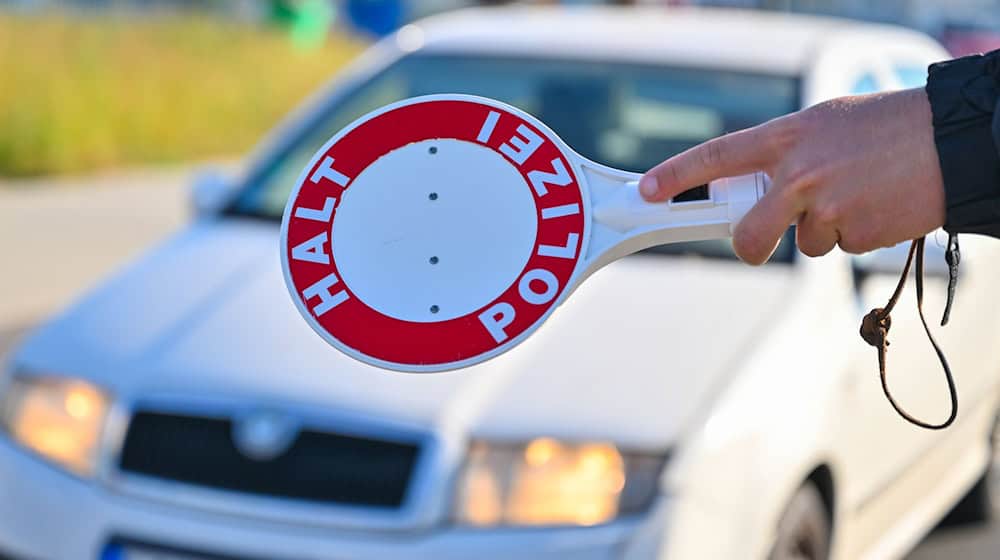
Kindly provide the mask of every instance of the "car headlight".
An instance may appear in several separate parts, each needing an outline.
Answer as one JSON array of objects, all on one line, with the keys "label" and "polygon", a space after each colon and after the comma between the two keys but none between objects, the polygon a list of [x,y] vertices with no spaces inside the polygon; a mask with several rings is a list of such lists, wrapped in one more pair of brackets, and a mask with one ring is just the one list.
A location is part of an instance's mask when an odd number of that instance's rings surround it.
[{"label": "car headlight", "polygon": [[96,463],[100,440],[109,405],[109,397],[93,385],[80,380],[48,377],[13,377],[0,397],[0,424],[13,440],[53,462],[77,474],[86,476],[93,474]]},{"label": "car headlight", "polygon": [[634,454],[620,452],[613,444],[600,442],[571,444],[548,438],[540,438],[523,445],[516,445],[475,442],[470,448],[466,463],[458,480],[456,514],[458,522],[477,526],[593,525],[610,521],[620,515],[643,511],[657,494],[659,478],[665,459],[662,455]]}]

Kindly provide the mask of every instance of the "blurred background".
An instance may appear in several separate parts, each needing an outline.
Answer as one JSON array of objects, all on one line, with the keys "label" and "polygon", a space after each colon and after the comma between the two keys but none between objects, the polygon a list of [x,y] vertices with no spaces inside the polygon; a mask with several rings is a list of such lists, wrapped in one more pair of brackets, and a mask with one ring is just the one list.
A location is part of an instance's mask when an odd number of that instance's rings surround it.
[{"label": "blurred background", "polygon": [[[0,174],[8,178],[65,175],[108,169],[189,162],[240,156],[293,107],[374,40],[417,18],[478,3],[460,0],[401,1],[396,2],[312,0],[293,1],[217,0],[208,2],[172,0],[101,1],[2,0],[2,71],[6,81],[0,97]],[[640,3],[666,6],[685,4],[829,15],[902,24],[931,34],[955,55],[990,50],[1000,44],[1000,14],[991,0],[887,0],[876,2],[845,0],[678,0]],[[256,72],[267,67],[267,79],[261,80]],[[592,2],[566,2],[577,6]]]},{"label": "blurred background", "polygon": [[[332,131],[396,95],[428,92],[451,83],[524,106],[539,114],[584,155],[637,172],[705,138],[796,110],[804,99],[799,82],[778,80],[783,62],[755,62],[754,72],[732,66],[720,72],[652,70],[646,54],[634,65],[597,58],[584,67],[526,60],[523,56],[496,62],[426,58],[391,67],[374,81],[357,57],[391,41],[404,52],[421,49],[420,20],[458,10],[511,3],[461,0],[0,0],[0,307],[0,355],[6,361],[30,333],[150,249],[216,210],[266,218],[280,215],[290,182]],[[777,29],[774,18],[808,16],[787,21],[790,35],[823,33],[815,17],[896,26],[921,32],[954,56],[1000,48],[1000,0],[654,0],[631,2],[517,2],[576,13],[599,4],[635,4],[652,11],[706,10],[711,39],[726,31],[752,38],[759,13],[770,17],[761,29]],[[944,526],[929,534],[907,558],[1000,558],[1000,528],[988,523]],[[658,101],[663,107],[636,112],[622,129],[637,138],[658,138],[639,145],[624,132],[601,144],[578,114],[598,114],[613,102],[626,107],[653,108]],[[102,558],[188,558],[177,552],[128,551],[117,544],[100,552]],[[530,98],[515,88],[576,72],[563,86]],[[45,533],[42,508],[25,513],[33,522],[0,515],[0,538],[5,523]],[[440,23],[437,33],[448,35],[447,26],[490,26],[492,11]],[[601,80],[633,84],[634,100],[622,102]],[[584,461],[629,461],[597,449],[575,451]],[[553,452],[546,440],[535,440],[527,459],[545,462]],[[679,134],[650,124],[660,117],[685,123],[689,130]],[[863,76],[843,93],[874,91],[875,74]],[[518,27],[518,15],[500,14],[494,25]],[[95,558],[97,550],[56,554],[59,558]],[[355,81],[369,84],[342,95],[337,88]],[[318,131],[299,131],[300,123],[320,119]],[[711,257],[722,248],[706,246],[690,250]],[[332,82],[351,63],[359,65],[345,80]],[[917,65],[918,82],[894,81],[895,86],[919,85],[924,67]],[[700,45],[697,56],[713,57],[712,45]],[[775,260],[794,260],[788,243]],[[184,546],[186,526],[170,545]],[[84,394],[79,406],[87,412],[94,403]],[[709,109],[689,109],[698,97]],[[522,516],[559,515],[542,509]],[[87,324],[99,332],[105,325],[98,319]],[[235,195],[233,186],[246,182],[246,191]],[[409,557],[444,557],[416,551]],[[661,99],[657,91],[681,92]]]}]

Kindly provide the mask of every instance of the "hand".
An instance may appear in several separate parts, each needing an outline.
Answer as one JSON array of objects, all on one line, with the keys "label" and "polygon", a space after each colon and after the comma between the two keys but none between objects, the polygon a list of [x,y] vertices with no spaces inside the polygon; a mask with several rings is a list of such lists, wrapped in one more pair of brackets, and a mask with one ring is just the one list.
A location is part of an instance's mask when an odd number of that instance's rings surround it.
[{"label": "hand", "polygon": [[692,187],[720,178],[764,170],[773,180],[773,188],[750,210],[735,229],[733,244],[738,257],[751,264],[761,264],[769,258],[789,224],[797,224],[796,236],[799,249],[808,256],[826,255],[836,244],[849,253],[861,253],[924,235],[943,225],[945,218],[944,190],[933,134],[930,105],[922,88],[901,91],[835,99],[754,127],[716,138],[668,159],[647,172],[639,183],[643,197],[650,201],[664,201]]}]

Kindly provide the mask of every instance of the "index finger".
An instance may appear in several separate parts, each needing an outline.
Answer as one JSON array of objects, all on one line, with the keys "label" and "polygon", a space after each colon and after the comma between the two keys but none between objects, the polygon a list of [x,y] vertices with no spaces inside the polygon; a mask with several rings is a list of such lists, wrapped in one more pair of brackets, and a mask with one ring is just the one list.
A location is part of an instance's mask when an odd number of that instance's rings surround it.
[{"label": "index finger", "polygon": [[664,201],[692,188],[720,178],[745,174],[770,167],[776,154],[769,136],[773,128],[770,122],[758,126],[730,133],[703,143],[668,159],[648,171],[639,182],[640,192],[645,199],[652,202]]}]

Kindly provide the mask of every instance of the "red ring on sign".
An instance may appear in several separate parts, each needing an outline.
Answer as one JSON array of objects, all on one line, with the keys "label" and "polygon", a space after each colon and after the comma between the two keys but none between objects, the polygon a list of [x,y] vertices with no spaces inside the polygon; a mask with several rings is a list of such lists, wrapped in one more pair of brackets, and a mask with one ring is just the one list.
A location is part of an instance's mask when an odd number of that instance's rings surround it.
[{"label": "red ring on sign", "polygon": [[[315,164],[302,177],[286,210],[286,238],[281,248],[289,289],[313,327],[356,352],[382,362],[414,369],[465,361],[508,345],[539,322],[560,301],[577,265],[586,234],[585,202],[572,160],[561,151],[559,142],[552,134],[519,115],[503,108],[468,100],[424,100],[396,107],[359,123],[314,158]],[[467,315],[439,322],[411,322],[383,315],[358,298],[337,271],[336,247],[331,247],[329,264],[291,259],[292,248],[321,234],[331,232],[336,223],[336,208],[327,223],[295,217],[296,208],[321,209],[328,197],[336,197],[338,204],[352,179],[385,154],[414,142],[446,138],[475,142],[499,152],[520,171],[534,197],[538,227],[535,245],[527,264],[501,296]],[[525,301],[518,288],[525,273],[538,269],[550,272],[558,281],[558,292],[543,303]],[[514,137],[523,125],[543,139],[543,143],[520,165],[501,152],[499,147]],[[480,320],[479,315],[500,301],[510,304],[516,312],[513,321],[502,330],[506,337],[498,342]],[[553,172],[555,159],[562,163],[572,180],[565,186],[549,186],[542,197],[531,186],[530,171]],[[339,280],[328,289],[340,301],[333,307],[317,316],[314,310],[320,298],[303,296],[303,292],[332,275]],[[328,157],[333,157],[333,169],[346,177],[345,187],[325,178],[314,184],[310,178]],[[563,246],[576,234],[576,247],[571,258],[539,254],[539,245]],[[549,220],[542,217],[542,208],[578,204],[579,212]],[[500,114],[486,142],[476,140],[491,111]],[[535,293],[545,293],[545,282],[536,279],[524,282]]]}]

